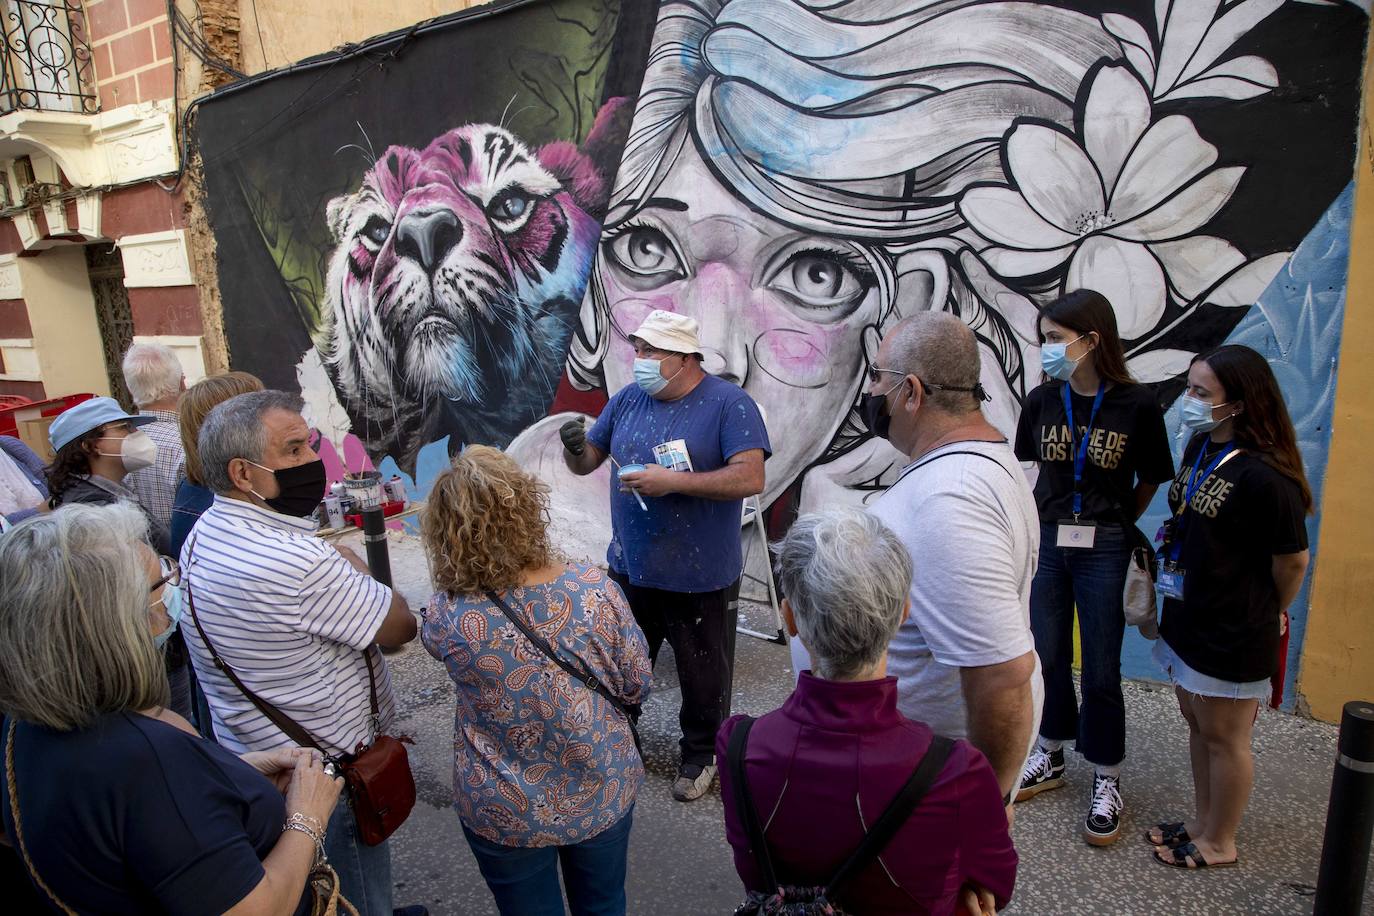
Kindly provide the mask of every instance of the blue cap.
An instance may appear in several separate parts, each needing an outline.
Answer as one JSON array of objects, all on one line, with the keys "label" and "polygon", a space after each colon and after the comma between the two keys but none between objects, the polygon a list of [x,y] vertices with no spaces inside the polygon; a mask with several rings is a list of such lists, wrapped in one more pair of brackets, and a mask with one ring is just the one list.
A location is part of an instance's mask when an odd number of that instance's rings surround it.
[{"label": "blue cap", "polygon": [[133,415],[126,413],[116,400],[109,397],[96,397],[80,403],[68,409],[55,418],[49,429],[50,442],[55,453],[68,444],[89,432],[112,422],[127,421],[136,427],[156,421],[156,417],[147,415]]}]

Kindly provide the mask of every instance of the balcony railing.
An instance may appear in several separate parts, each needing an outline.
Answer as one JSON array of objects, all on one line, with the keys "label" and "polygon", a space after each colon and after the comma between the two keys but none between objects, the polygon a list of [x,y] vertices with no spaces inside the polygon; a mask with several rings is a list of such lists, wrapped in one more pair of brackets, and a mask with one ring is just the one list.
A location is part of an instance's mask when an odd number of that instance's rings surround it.
[{"label": "balcony railing", "polygon": [[92,114],[99,110],[88,34],[81,0],[0,0],[0,27],[3,31],[3,53],[0,58],[0,115],[19,109],[33,109]]}]

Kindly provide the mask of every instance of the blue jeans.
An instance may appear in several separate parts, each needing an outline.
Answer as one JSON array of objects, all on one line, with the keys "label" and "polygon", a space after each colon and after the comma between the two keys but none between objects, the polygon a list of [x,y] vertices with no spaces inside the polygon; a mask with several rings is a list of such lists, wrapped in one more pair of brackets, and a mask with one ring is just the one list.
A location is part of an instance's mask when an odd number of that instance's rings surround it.
[{"label": "blue jeans", "polygon": [[620,821],[590,839],[573,845],[530,848],[498,845],[476,835],[463,826],[464,833],[502,916],[562,916],[566,912],[559,884],[560,863],[572,916],[624,916],[627,906],[625,890],[626,861],[633,814],[632,807]]},{"label": "blue jeans", "polygon": [[341,794],[329,822],[325,839],[325,851],[329,862],[339,876],[341,894],[357,909],[359,916],[391,916],[393,908],[392,899],[393,889],[389,840],[377,846],[367,846],[358,838],[356,821],[349,801],[350,791],[346,787]]},{"label": "blue jeans", "polygon": [[[1030,609],[1035,645],[1042,664],[1045,693],[1040,735],[1048,740],[1077,740],[1077,750],[1092,764],[1115,767],[1125,756],[1125,721],[1120,666],[1124,627],[1123,593],[1129,558],[1129,546],[1122,526],[1098,524],[1092,549],[1056,547],[1057,524],[1042,524],[1038,568],[1032,585]],[[1077,610],[1082,651],[1081,710],[1077,701],[1072,680],[1074,606]]]}]

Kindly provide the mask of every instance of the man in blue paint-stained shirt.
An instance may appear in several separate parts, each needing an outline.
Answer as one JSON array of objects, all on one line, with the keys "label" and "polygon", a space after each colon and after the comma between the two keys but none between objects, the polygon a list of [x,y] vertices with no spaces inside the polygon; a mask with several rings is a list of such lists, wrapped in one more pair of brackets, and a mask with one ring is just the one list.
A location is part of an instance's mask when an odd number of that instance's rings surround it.
[{"label": "man in blue paint-stained shirt", "polygon": [[716,732],[729,714],[740,579],[743,567],[740,532],[743,499],[761,493],[765,484],[764,462],[772,450],[759,408],[739,386],[704,372],[696,319],[654,309],[629,339],[635,350],[634,383],[615,393],[589,432],[579,420],[568,421],[560,430],[566,464],[576,475],[589,475],[609,457],[614,464],[610,497],[613,532],[606,558],[613,578],[624,591],[655,661],[665,638],[672,646],[682,690],[680,767],[671,791],[676,799],[689,802],[703,796],[716,774],[714,746]]}]

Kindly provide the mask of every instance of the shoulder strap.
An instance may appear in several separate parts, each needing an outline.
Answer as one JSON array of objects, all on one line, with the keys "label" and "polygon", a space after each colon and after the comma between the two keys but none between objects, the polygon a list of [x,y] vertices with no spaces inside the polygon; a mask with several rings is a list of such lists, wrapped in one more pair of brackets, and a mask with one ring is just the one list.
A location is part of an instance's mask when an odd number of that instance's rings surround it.
[{"label": "shoulder strap", "polygon": [[575,681],[598,694],[622,714],[628,722],[636,747],[640,749],[640,740],[636,725],[636,720],[640,711],[637,707],[627,704],[618,697],[589,670],[580,670],[562,656],[541,636],[537,633],[493,590],[486,590],[485,595],[523,634],[539,651],[564,671]]},{"label": "shoulder strap", "polygon": [[992,456],[985,453],[973,450],[956,450],[942,453],[926,459],[910,466],[903,471],[893,485],[899,482],[911,473],[945,457],[960,455],[968,455],[981,457],[994,463],[1010,477],[1012,473],[998,460]]},{"label": "shoulder strap", "polygon": [[826,896],[833,900],[843,885],[856,877],[872,860],[876,859],[902,826],[906,823],[915,807],[925,795],[943,768],[954,746],[953,740],[945,736],[935,735],[929,748],[902,789],[886,808],[860,844],[826,885]]},{"label": "shoulder strap", "polygon": [[756,720],[745,715],[737,725],[731,734],[727,747],[726,761],[731,777],[738,816],[745,829],[749,844],[764,883],[764,892],[770,895],[777,892],[778,884],[765,837],[752,801],[745,770],[745,756],[749,733]]},{"label": "shoulder strap", "polygon": [[14,743],[17,721],[14,717],[10,717],[7,724],[4,754],[8,797],[15,842],[25,867],[34,882],[60,911],[68,916],[76,916],[75,911],[65,904],[55,893],[38,872],[31,858],[23,835],[22,820],[17,796],[18,792],[14,761]]},{"label": "shoulder strap", "polygon": [[[243,683],[231,667],[226,664],[217,652],[200,622],[195,607],[189,576],[185,583],[189,616],[216,666],[254,706],[296,744],[317,749],[327,757],[332,756],[309,732],[256,694]],[[188,575],[193,557],[194,535],[186,550]],[[375,715],[376,703],[374,682],[373,691],[373,710]],[[369,677],[372,672],[369,658]]]}]

